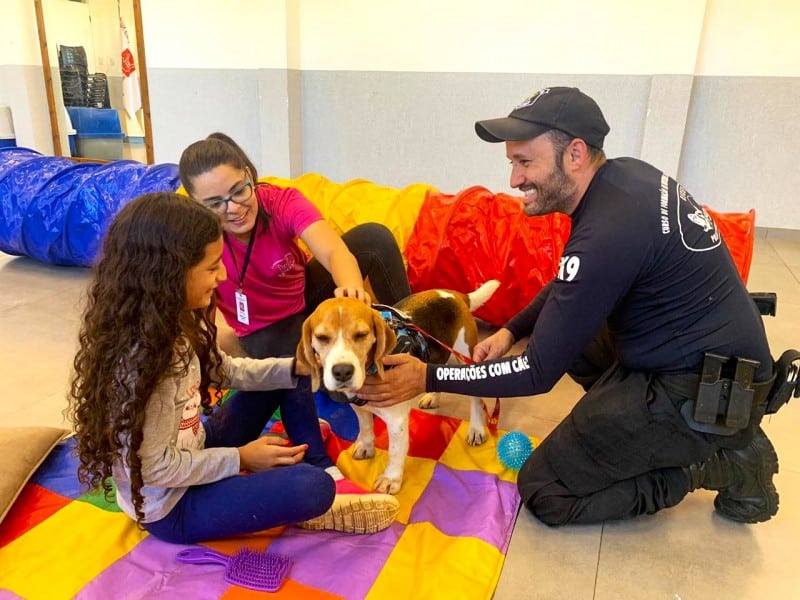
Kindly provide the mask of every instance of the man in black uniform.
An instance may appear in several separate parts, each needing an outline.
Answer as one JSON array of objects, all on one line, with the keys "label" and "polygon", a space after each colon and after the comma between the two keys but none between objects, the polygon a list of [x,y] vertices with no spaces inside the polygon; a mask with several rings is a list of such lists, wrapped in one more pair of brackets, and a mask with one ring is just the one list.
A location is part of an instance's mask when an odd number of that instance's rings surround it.
[{"label": "man in black uniform", "polygon": [[[385,358],[389,370],[382,381],[372,377],[358,395],[378,406],[392,405],[426,391],[507,397],[547,393],[566,372],[588,390],[571,412],[540,445],[519,471],[518,484],[524,504],[547,524],[590,523],[651,513],[675,505],[696,488],[719,490],[714,506],[723,517],[742,522],[768,521],[778,510],[778,495],[771,479],[778,469],[776,451],[759,426],[773,381],[773,363],[760,313],[746,289],[712,219],[679,183],[650,165],[634,158],[606,159],[602,148],[609,126],[596,102],[576,88],[552,87],[541,90],[516,107],[508,117],[476,122],[476,133],[488,142],[504,142],[511,165],[511,186],[523,192],[524,212],[530,216],[561,212],[571,216],[572,228],[556,276],[519,315],[474,348],[475,364],[462,366],[426,365],[405,354]],[[504,357],[515,341],[529,334],[531,338],[523,355]]]}]

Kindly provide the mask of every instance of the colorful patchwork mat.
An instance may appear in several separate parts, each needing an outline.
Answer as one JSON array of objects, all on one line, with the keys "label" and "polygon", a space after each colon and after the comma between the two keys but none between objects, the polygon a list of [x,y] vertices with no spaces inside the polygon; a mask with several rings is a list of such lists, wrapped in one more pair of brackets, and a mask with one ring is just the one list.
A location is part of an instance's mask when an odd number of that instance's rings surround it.
[{"label": "colorful patchwork mat", "polygon": [[[278,592],[257,592],[224,582],[222,565],[192,565],[179,563],[175,555],[187,546],[164,543],[139,530],[125,514],[96,494],[81,493],[76,476],[77,461],[72,455],[73,441],[67,440],[58,445],[24,490],[0,527],[0,600],[23,598],[29,600],[148,598],[280,598],[296,600],[349,599],[491,599],[499,577],[519,506],[514,472],[503,467],[496,454],[497,437],[490,436],[486,444],[473,448],[466,444],[467,422],[413,410],[410,423],[411,441],[403,487],[398,495],[402,508],[396,524],[374,535],[351,535],[287,527],[206,544],[229,555],[243,546],[288,555],[294,563]],[[328,450],[346,476],[367,488],[385,466],[388,440],[383,422],[376,420],[376,458],[355,462],[348,449],[355,437],[352,410],[338,405],[319,412],[332,423],[334,434],[327,441]]]}]

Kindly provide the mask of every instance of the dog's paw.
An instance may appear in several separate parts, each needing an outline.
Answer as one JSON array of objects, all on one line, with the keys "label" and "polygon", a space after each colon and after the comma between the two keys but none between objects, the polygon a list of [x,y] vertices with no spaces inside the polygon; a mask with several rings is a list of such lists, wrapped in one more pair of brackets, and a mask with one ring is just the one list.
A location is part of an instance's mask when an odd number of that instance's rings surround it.
[{"label": "dog's paw", "polygon": [[470,427],[466,437],[468,445],[473,446],[478,446],[484,444],[486,440],[486,434],[484,428],[478,428]]},{"label": "dog's paw", "polygon": [[357,440],[353,446],[353,457],[358,460],[368,459],[374,457],[375,453],[374,445],[369,445]]},{"label": "dog's paw", "polygon": [[379,493],[390,494],[394,495],[399,492],[402,482],[400,479],[391,478],[381,475],[374,484],[374,490]]},{"label": "dog's paw", "polygon": [[438,393],[432,392],[430,393],[426,393],[420,396],[418,403],[419,409],[433,409],[439,407],[439,398]]}]

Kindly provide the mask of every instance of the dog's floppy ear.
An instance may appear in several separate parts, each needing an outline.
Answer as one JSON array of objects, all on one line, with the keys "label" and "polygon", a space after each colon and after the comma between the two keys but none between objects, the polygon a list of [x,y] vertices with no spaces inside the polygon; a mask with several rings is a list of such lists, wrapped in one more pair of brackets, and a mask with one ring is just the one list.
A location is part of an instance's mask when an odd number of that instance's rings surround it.
[{"label": "dog's floppy ear", "polygon": [[321,368],[316,358],[312,343],[312,337],[313,329],[310,316],[303,323],[300,342],[298,344],[296,352],[296,362],[306,370],[310,372],[312,392],[316,392],[320,386],[320,374]]},{"label": "dog's floppy ear", "polygon": [[378,378],[382,378],[384,373],[384,367],[381,359],[395,347],[396,343],[396,335],[377,310],[373,310],[373,325],[376,338],[373,361],[376,366]]}]

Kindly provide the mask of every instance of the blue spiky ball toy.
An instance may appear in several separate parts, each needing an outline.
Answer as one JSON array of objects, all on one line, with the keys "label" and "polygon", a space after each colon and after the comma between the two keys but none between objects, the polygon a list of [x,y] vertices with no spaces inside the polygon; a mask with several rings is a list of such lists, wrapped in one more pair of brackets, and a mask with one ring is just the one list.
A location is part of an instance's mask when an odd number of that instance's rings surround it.
[{"label": "blue spiky ball toy", "polygon": [[521,432],[517,431],[512,431],[505,434],[499,439],[497,447],[498,457],[504,466],[515,471],[520,469],[533,451],[534,447],[528,436]]}]

